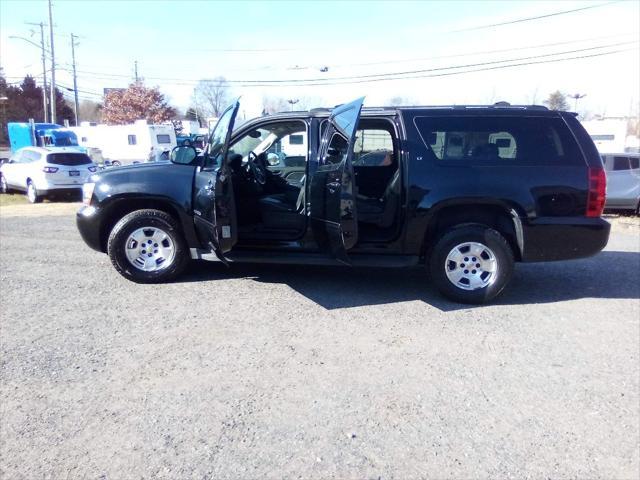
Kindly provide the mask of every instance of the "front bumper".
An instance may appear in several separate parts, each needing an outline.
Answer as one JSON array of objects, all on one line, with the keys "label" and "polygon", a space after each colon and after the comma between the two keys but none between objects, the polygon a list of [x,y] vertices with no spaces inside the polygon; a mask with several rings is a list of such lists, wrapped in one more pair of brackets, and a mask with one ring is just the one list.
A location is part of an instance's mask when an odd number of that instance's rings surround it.
[{"label": "front bumper", "polygon": [[89,247],[100,252],[105,252],[104,246],[101,237],[101,227],[102,225],[100,211],[92,206],[84,206],[76,213],[76,224],[82,238]]},{"label": "front bumper", "polygon": [[566,260],[592,256],[599,252],[607,245],[611,227],[609,223],[601,218],[577,217],[543,217],[523,224],[524,249],[522,255],[522,261],[527,262]]}]

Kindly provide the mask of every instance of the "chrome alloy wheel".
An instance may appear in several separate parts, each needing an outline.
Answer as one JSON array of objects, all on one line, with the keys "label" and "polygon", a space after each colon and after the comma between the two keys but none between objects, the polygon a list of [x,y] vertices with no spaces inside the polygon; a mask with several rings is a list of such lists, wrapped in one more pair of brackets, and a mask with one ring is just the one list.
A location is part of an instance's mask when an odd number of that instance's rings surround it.
[{"label": "chrome alloy wheel", "polygon": [[455,286],[464,290],[475,290],[487,287],[495,282],[497,278],[498,268],[496,257],[492,250],[483,244],[476,242],[465,242],[454,247],[447,256],[445,263],[445,269],[448,280]]},{"label": "chrome alloy wheel", "polygon": [[159,228],[155,227],[143,227],[132,232],[127,239],[125,246],[126,257],[131,264],[138,269],[147,272],[159,271],[168,267],[172,264],[175,258],[176,247],[170,236],[166,232]]}]

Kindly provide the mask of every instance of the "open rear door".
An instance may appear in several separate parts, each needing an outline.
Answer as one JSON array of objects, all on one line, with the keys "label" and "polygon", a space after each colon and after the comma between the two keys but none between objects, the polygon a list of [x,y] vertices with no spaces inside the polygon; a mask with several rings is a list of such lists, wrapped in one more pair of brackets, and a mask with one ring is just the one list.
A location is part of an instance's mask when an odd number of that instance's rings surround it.
[{"label": "open rear door", "polygon": [[335,258],[343,263],[351,264],[346,252],[358,242],[358,225],[357,221],[355,181],[352,162],[356,130],[364,97],[334,109],[329,119],[320,144],[317,168],[312,177],[310,191],[310,215],[315,236],[320,246],[328,249]]},{"label": "open rear door", "polygon": [[194,182],[193,203],[194,221],[198,237],[202,244],[207,245],[220,260],[227,264],[224,254],[230,250],[237,241],[237,221],[231,174],[227,161],[227,157],[231,135],[239,107],[239,101],[237,100],[224,111],[212,133],[205,151],[203,165],[196,170]]}]

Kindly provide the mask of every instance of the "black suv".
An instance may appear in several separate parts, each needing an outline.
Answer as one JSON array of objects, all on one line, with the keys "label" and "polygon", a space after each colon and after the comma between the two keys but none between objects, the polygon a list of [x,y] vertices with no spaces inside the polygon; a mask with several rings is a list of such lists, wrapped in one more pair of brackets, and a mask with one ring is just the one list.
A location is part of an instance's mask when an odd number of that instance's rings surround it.
[{"label": "black suv", "polygon": [[77,225],[84,240],[93,249],[108,253],[115,268],[125,277],[136,282],[162,282],[179,275],[191,259],[231,262],[258,262],[389,267],[426,266],[435,285],[451,299],[478,304],[496,297],[507,285],[515,263],[571,259],[593,255],[607,244],[610,225],[600,218],[605,200],[606,180],[598,150],[573,114],[532,106],[362,108],[363,98],[335,108],[277,114],[254,119],[233,130],[239,106],[237,101],[222,114],[201,156],[190,146],[180,146],[173,150],[170,163],[152,163],[112,169],[94,175],[84,187],[84,206],[77,214]]}]

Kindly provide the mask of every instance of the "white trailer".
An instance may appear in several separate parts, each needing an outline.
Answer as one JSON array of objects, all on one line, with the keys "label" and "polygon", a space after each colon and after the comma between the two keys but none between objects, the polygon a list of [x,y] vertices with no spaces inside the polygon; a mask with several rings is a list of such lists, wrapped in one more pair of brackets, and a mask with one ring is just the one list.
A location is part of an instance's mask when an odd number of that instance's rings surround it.
[{"label": "white trailer", "polygon": [[110,162],[117,165],[122,165],[160,159],[163,152],[170,152],[177,144],[173,125],[150,125],[144,120],[138,120],[134,124],[126,125],[114,125],[92,124],[88,122],[82,122],[80,126],[68,128],[76,133],[79,145],[91,148],[99,148],[106,163]]}]

